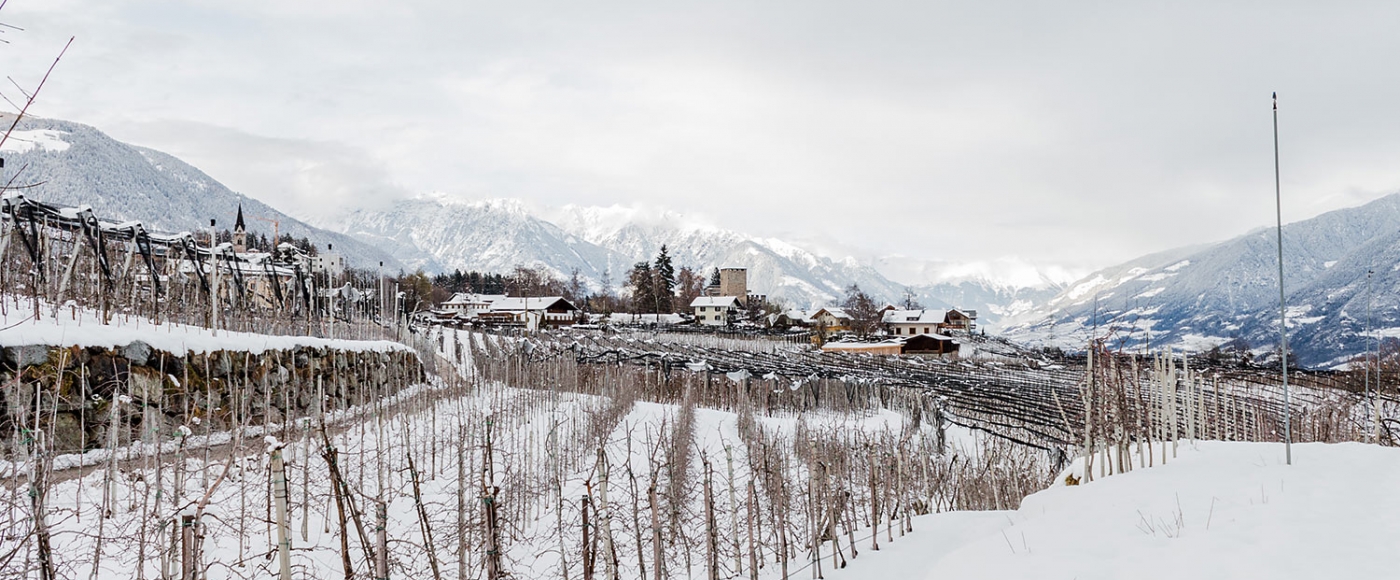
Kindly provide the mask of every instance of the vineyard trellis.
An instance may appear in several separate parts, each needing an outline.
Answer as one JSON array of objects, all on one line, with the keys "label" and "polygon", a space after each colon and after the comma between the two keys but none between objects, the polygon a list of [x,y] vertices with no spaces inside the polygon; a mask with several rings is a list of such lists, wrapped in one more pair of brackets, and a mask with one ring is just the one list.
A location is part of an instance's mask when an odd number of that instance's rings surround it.
[{"label": "vineyard trellis", "polygon": [[117,223],[101,220],[89,206],[63,207],[27,198],[22,193],[10,191],[0,197],[0,288],[29,300],[33,318],[58,315],[66,304],[91,308],[106,322],[119,315],[229,330],[254,331],[262,333],[374,338],[388,335],[386,316],[395,306],[386,303],[381,278],[363,273],[345,275],[343,282],[310,270],[308,256],[291,244],[282,244],[269,253],[235,253],[231,243],[204,245],[190,232],[171,234],[151,232],[139,221]]}]

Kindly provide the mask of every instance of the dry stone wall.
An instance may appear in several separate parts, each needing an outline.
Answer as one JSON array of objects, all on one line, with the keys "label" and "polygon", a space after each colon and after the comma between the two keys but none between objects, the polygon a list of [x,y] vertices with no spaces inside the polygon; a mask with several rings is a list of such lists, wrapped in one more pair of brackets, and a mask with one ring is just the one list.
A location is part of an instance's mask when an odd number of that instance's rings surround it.
[{"label": "dry stone wall", "polygon": [[[410,350],[358,351],[308,347],[260,352],[222,351],[176,355],[137,341],[117,348],[33,345],[5,346],[0,361],[0,441],[5,442],[4,455],[15,453],[17,443],[28,441],[37,433],[48,438],[51,451],[62,454],[108,447],[114,432],[119,444],[165,441],[186,434],[224,431],[238,424],[276,423],[364,403],[426,380],[426,373],[416,352]],[[317,392],[324,393],[324,405],[317,405]]]}]

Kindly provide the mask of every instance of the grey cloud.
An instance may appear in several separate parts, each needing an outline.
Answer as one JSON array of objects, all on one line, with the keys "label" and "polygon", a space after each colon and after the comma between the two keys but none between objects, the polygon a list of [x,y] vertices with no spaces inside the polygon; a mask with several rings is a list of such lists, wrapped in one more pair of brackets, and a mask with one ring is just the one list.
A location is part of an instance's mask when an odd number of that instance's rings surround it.
[{"label": "grey cloud", "polygon": [[334,227],[348,210],[358,207],[381,208],[396,200],[409,196],[409,192],[394,184],[380,162],[364,152],[344,144],[261,137],[228,128],[181,121],[154,121],[134,123],[118,123],[111,128],[111,134],[119,139],[137,143],[160,143],[162,150],[201,168],[234,190],[256,197],[283,212],[300,217],[322,227]]},{"label": "grey cloud", "polygon": [[1293,221],[1396,190],[1400,122],[1389,103],[1398,85],[1388,59],[1400,46],[1389,28],[1400,16],[1396,3],[1181,3],[889,2],[523,3],[479,2],[205,2],[62,0],[53,4],[16,2],[4,12],[28,30],[17,44],[0,50],[0,65],[26,70],[58,40],[77,33],[79,42],[46,96],[41,114],[84,121],[186,158],[237,189],[274,203],[289,190],[303,207],[327,196],[350,204],[436,189],[462,197],[516,197],[540,204],[650,204],[714,216],[721,226],[769,235],[820,231],[834,243],[937,260],[993,260],[1005,256],[1075,267],[1099,266],[1169,247],[1225,238],[1272,221],[1272,164],[1268,92],[1282,95],[1285,217]]}]

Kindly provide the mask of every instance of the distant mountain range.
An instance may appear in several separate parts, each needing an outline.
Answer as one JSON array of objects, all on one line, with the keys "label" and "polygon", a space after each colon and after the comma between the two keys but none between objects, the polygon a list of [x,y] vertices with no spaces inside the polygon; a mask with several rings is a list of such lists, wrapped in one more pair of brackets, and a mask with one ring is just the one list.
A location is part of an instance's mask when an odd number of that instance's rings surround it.
[{"label": "distant mountain range", "polygon": [[1041,276],[1033,284],[1016,286],[970,276],[944,282],[907,285],[891,280],[872,264],[855,259],[830,257],[779,239],[750,236],[714,227],[695,225],[676,213],[663,212],[646,214],[630,208],[567,207],[533,210],[514,200],[463,202],[426,196],[400,201],[385,210],[361,209],[331,227],[384,248],[409,267],[435,272],[456,270],[506,272],[518,265],[543,266],[563,276],[576,269],[597,291],[606,275],[616,292],[634,263],[653,259],[664,244],[677,265],[707,272],[716,267],[747,267],[751,291],[775,297],[792,307],[812,307],[840,302],[851,283],[884,302],[899,302],[910,292],[926,307],[978,309],[982,314],[981,323],[994,326],[1001,319],[1055,294],[1063,287]]},{"label": "distant mountain range", "polygon": [[[664,243],[677,264],[706,272],[715,267],[748,267],[751,291],[776,297],[794,308],[838,303],[853,282],[878,299],[894,303],[911,294],[926,307],[977,309],[983,326],[1025,343],[1082,349],[1092,333],[1128,350],[1171,346],[1197,351],[1228,343],[1268,357],[1277,345],[1277,268],[1273,230],[1259,230],[1223,242],[1164,251],[1097,271],[1076,281],[1064,270],[1046,270],[1015,262],[959,265],[927,259],[892,256],[856,258],[785,240],[753,236],[705,225],[673,212],[591,207],[532,208],[513,200],[462,202],[429,195],[392,202],[386,209],[351,209],[345,218],[318,228],[235,191],[166,153],[117,142],[93,127],[61,120],[26,118],[0,152],[5,159],[4,178],[32,198],[65,205],[89,204],[104,220],[142,220],[152,231],[203,231],[212,217],[229,226],[240,203],[247,216],[279,220],[281,232],[335,246],[353,265],[397,270],[510,272],[517,265],[542,266],[564,276],[576,268],[596,291],[606,278],[617,291],[633,263],[652,259]],[[1374,338],[1400,338],[1400,193],[1357,207],[1332,212],[1284,227],[1286,282],[1291,348],[1301,365],[1337,366],[1366,348],[1367,327]],[[248,229],[271,235],[271,223],[249,218]]]},{"label": "distant mountain range", "polygon": [[[402,266],[390,253],[345,235],[312,227],[255,199],[234,192],[192,166],[162,152],[118,142],[93,127],[67,121],[25,117],[0,151],[5,159],[4,180],[14,186],[38,184],[18,191],[32,199],[70,206],[89,204],[100,218],[110,221],[141,221],[149,230],[172,233],[208,231],[210,218],[215,219],[219,229],[231,229],[240,203],[244,211],[248,230],[272,237],[273,225],[253,217],[279,221],[279,232],[309,239],[324,251],[330,244],[354,266],[376,268],[381,260],[392,271]],[[3,114],[0,121],[7,128],[13,121],[13,115]]]},{"label": "distant mountain range", "polygon": [[[1276,237],[1274,229],[1262,229],[1219,243],[1178,249],[1151,255],[1092,273],[1039,306],[1009,322],[1006,337],[1023,342],[1083,349],[1091,334],[1110,338],[1110,344],[1132,350],[1168,345],[1198,351],[1234,341],[1268,357],[1277,350],[1279,306]],[[1289,346],[1299,364],[1316,367],[1335,366],[1365,350],[1368,322],[1374,337],[1400,337],[1400,194],[1393,194],[1359,207],[1340,210],[1284,226],[1285,295],[1288,306]]]},{"label": "distant mountain range", "polygon": [[[100,217],[113,221],[139,220],[156,232],[204,231],[213,217],[221,230],[231,225],[238,206],[242,204],[250,231],[272,235],[272,224],[255,218],[279,221],[280,232],[310,239],[323,249],[330,244],[354,266],[374,268],[382,262],[389,271],[421,269],[430,273],[466,270],[506,273],[518,265],[543,266],[563,276],[576,269],[594,289],[600,289],[606,277],[617,292],[634,262],[653,259],[660,247],[666,244],[676,264],[707,272],[714,267],[748,267],[750,290],[777,298],[792,307],[813,307],[840,302],[851,283],[880,300],[899,303],[909,293],[927,307],[977,309],[984,325],[995,328],[998,321],[1055,294],[1063,287],[1050,277],[1023,273],[1015,284],[984,275],[945,275],[946,264],[904,258],[864,259],[833,256],[779,239],[757,237],[697,224],[678,214],[663,211],[647,213],[625,208],[567,207],[530,209],[515,200],[460,202],[429,195],[392,202],[386,209],[354,209],[354,200],[345,200],[349,216],[316,227],[251,197],[236,193],[197,169],[165,153],[116,141],[93,127],[68,121],[27,117],[0,151],[6,159],[6,176],[17,184],[39,184],[22,192],[35,199],[66,205],[91,205]],[[884,272],[894,272],[913,283],[897,282]],[[14,118],[0,115],[0,123]]]}]

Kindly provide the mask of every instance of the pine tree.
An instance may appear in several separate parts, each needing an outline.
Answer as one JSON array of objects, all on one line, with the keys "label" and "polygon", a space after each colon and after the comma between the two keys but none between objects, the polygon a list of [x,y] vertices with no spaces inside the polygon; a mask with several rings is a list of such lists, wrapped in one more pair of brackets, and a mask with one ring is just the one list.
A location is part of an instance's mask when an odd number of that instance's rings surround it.
[{"label": "pine tree", "polygon": [[655,280],[653,287],[656,313],[673,313],[673,308],[676,280],[676,272],[666,246],[662,245],[655,260],[654,273]]},{"label": "pine tree", "polygon": [[640,314],[655,312],[655,301],[654,275],[650,263],[643,261],[635,264],[629,274],[627,285],[631,290],[631,304],[633,312]]}]

